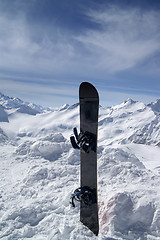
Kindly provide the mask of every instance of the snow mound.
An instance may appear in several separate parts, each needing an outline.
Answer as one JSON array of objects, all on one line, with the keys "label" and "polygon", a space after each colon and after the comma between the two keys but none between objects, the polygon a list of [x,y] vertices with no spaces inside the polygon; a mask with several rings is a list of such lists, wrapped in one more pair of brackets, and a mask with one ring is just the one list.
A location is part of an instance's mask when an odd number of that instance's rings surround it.
[{"label": "snow mound", "polygon": [[147,204],[142,206],[135,206],[134,202],[130,194],[126,193],[117,193],[115,196],[110,199],[109,200],[103,209],[103,213],[101,222],[103,230],[108,231],[111,225],[115,232],[119,232],[121,236],[122,236],[126,237],[123,239],[139,239],[141,236],[144,240],[147,235],[147,232],[150,232],[151,225],[152,225],[155,212],[155,206],[150,203]]},{"label": "snow mound", "polygon": [[99,183],[102,190],[100,191],[99,198],[101,198],[99,214],[101,230],[102,232],[106,232],[110,235],[113,235],[113,231],[114,232],[118,233],[117,238],[118,236],[124,239],[148,239],[146,236],[154,232],[155,236],[159,231],[159,224],[157,220],[155,225],[155,219],[159,218],[159,214],[157,211],[155,199],[156,193],[158,189],[158,185],[155,190],[155,176],[159,183],[160,177],[157,177],[146,169],[142,163],[134,155],[124,152],[122,149],[104,148],[102,156],[99,156]]},{"label": "snow mound", "polygon": [[65,150],[64,148],[64,144],[56,143],[52,143],[48,141],[38,141],[34,143],[31,147],[31,152],[33,156],[40,156],[51,161],[53,161],[59,158],[64,151]]},{"label": "snow mound", "polygon": [[68,143],[61,133],[54,134],[52,133],[45,137],[35,141],[27,141],[19,145],[17,149],[16,150],[16,154],[23,155],[28,154],[33,157],[34,155],[35,157],[38,156],[44,158],[51,161],[54,161],[61,157],[63,153],[67,152],[69,149]]}]

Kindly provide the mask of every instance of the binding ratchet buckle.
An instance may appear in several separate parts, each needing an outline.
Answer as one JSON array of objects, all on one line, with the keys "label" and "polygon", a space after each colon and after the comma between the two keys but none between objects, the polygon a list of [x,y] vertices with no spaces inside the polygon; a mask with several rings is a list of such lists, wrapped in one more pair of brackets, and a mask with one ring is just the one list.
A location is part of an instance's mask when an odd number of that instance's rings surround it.
[{"label": "binding ratchet buckle", "polygon": [[87,132],[80,132],[80,133],[79,135],[76,128],[73,129],[74,136],[72,136],[70,137],[71,143],[74,149],[81,149],[85,151],[87,153],[89,153],[92,149],[95,153],[96,151],[96,135],[86,131]]}]

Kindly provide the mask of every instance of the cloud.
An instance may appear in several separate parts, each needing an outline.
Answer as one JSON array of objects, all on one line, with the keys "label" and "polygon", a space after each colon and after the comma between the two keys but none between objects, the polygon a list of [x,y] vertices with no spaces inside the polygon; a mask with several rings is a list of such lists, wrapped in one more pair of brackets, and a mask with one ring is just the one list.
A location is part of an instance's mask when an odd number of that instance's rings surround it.
[{"label": "cloud", "polygon": [[56,25],[53,20],[51,27],[44,24],[42,28],[36,24],[32,24],[32,21],[28,21],[28,17],[23,9],[16,14],[14,18],[7,14],[0,13],[0,29],[1,33],[0,40],[0,51],[1,55],[0,62],[0,68],[3,69],[25,72],[44,73],[65,76],[66,74],[78,76],[98,76],[105,73],[111,73],[132,68],[140,64],[153,57],[155,53],[159,53],[160,49],[160,16],[159,12],[149,10],[141,11],[137,8],[128,9],[124,9],[114,6],[95,11],[87,9],[85,13],[89,21],[100,28],[92,27],[92,30],[84,26],[84,30],[79,33],[72,31],[68,31],[61,26]]},{"label": "cloud", "polygon": [[[57,72],[61,72],[65,71],[66,67],[70,61],[74,58],[74,49],[70,40],[65,38],[62,33],[57,33],[55,30],[54,39],[50,36],[49,32],[45,31],[39,32],[36,28],[29,24],[24,13],[16,15],[14,19],[4,14],[0,14],[0,30],[1,34],[0,39],[0,51],[1,55],[0,62],[0,68],[3,69],[14,70],[24,72],[22,71],[37,72],[51,72],[49,73]],[[53,33],[54,31],[54,25],[53,27]]]},{"label": "cloud", "polygon": [[32,57],[39,51],[39,47],[36,43],[31,40],[30,35],[30,31],[28,26],[23,15],[17,16],[13,19],[12,18],[8,18],[8,16],[1,14],[0,19],[0,29],[1,33],[0,42],[0,53],[1,51],[0,66],[1,68],[16,69],[19,64],[19,68],[25,65],[30,58],[30,61]]},{"label": "cloud", "polygon": [[[0,1],[0,68],[1,72],[0,81],[0,90],[7,94],[21,97],[26,96],[26,100],[31,99],[43,102],[48,98],[49,106],[52,98],[59,104],[66,102],[73,103],[77,101],[77,91],[79,83],[83,81],[89,81],[96,85],[98,89],[103,90],[101,96],[107,102],[113,102],[113,94],[115,102],[119,95],[119,100],[132,95],[136,94],[137,99],[146,93],[146,98],[153,95],[157,96],[160,92],[153,92],[159,88],[160,30],[160,14],[159,9],[154,10],[137,7],[123,8],[119,6],[106,4],[102,5],[98,4],[97,8],[90,10],[90,6],[93,6],[90,1],[81,8],[76,8],[76,15],[74,9],[76,5],[71,5],[71,15],[68,11],[66,16],[66,5],[60,3],[58,13],[56,10],[56,1],[47,1],[51,5],[47,5],[45,1],[37,6],[37,0],[28,2],[17,0],[13,1],[13,4],[6,0],[3,4]],[[154,90],[149,93],[148,88]],[[43,99],[38,98],[43,95]],[[63,5],[63,12],[62,10],[61,5]],[[7,1],[9,5],[5,5]],[[110,99],[106,98],[110,95]]]},{"label": "cloud", "polygon": [[54,83],[53,86],[55,87],[52,87],[46,83],[47,84],[41,83],[37,83],[33,82],[29,84],[28,82],[17,81],[11,80],[2,80],[1,78],[1,89],[3,90],[7,89],[8,91],[11,90],[15,90],[18,92],[20,88],[23,93],[29,93],[38,94],[39,96],[44,93],[57,95],[60,96],[64,96],[68,97],[73,96],[77,96],[75,92],[75,88],[72,84],[72,86],[66,82],[64,85],[65,87],[62,88],[59,84]]},{"label": "cloud", "polygon": [[78,40],[83,43],[88,50],[92,53],[92,57],[97,60],[93,63],[97,69],[106,69],[110,72],[114,72],[127,69],[132,68],[141,63],[147,60],[155,54],[160,53],[160,16],[159,11],[147,10],[143,11],[137,8],[127,9],[123,9],[119,7],[112,6],[98,11],[92,10],[86,13],[90,18],[94,22],[100,25],[100,30],[90,30],[84,35],[77,37]]}]

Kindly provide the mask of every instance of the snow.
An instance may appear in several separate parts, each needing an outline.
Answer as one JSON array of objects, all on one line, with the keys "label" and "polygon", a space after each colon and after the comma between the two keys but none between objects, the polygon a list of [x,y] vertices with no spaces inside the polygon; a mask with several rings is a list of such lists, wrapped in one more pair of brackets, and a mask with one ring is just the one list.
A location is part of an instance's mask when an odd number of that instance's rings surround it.
[{"label": "snow", "polygon": [[159,200],[160,192],[160,164],[159,160],[160,152],[160,133],[159,100],[148,105],[128,99],[119,105],[106,108],[100,107],[98,141],[98,197],[100,229],[98,238],[79,221],[79,203],[76,204],[76,208],[72,208],[69,203],[72,192],[79,186],[80,151],[72,149],[69,139],[74,126],[79,129],[79,104],[70,106],[66,104],[58,109],[45,108],[29,103],[25,103],[21,100],[0,94],[0,143],[0,178],[1,182],[0,195],[0,239],[5,240],[31,239],[36,240],[78,239],[125,240],[160,240],[160,204]]}]

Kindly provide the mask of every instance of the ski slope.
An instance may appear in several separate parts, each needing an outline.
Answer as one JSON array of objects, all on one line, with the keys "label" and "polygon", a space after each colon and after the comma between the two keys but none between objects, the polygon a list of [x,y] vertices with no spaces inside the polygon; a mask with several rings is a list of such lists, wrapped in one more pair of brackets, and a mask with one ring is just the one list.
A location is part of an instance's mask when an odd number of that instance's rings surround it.
[{"label": "ski slope", "polygon": [[98,237],[94,236],[79,220],[79,204],[77,203],[76,208],[72,208],[69,203],[71,194],[79,185],[79,176],[80,160],[79,151],[72,149],[69,139],[73,127],[79,128],[79,105],[65,105],[59,109],[44,108],[30,103],[26,103],[19,99],[7,97],[0,93],[0,178],[1,182],[0,195],[0,240],[26,240],[30,239],[37,240],[52,240],[75,239],[80,240],[84,239],[119,240],[160,240],[160,204],[159,200],[160,194],[160,116],[160,100],[148,105],[128,99],[119,105],[108,108],[100,107],[98,141],[98,195],[100,230]]}]

